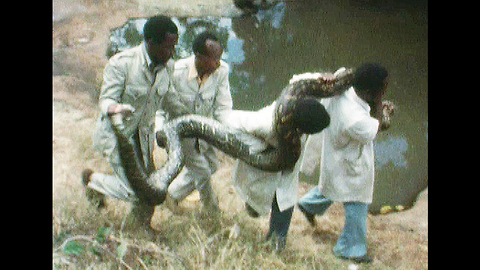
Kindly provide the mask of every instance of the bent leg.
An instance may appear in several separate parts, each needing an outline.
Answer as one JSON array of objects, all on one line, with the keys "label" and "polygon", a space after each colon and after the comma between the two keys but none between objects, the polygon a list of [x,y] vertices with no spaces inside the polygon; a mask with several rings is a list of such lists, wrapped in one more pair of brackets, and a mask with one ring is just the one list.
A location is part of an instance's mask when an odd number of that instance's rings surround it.
[{"label": "bent leg", "polygon": [[333,202],[322,195],[319,190],[318,187],[315,187],[312,189],[302,197],[300,199],[298,203],[298,204],[300,208],[303,212],[307,212],[311,214],[318,215],[323,215]]},{"label": "bent leg", "polygon": [[335,256],[347,258],[359,258],[367,255],[367,226],[368,204],[356,202],[344,202],[345,216],[345,222],[344,229],[334,248]]},{"label": "bent leg", "polygon": [[285,237],[287,236],[294,208],[295,207],[291,207],[283,211],[280,211],[276,196],[277,196],[275,193],[274,199],[272,203],[272,210],[270,220],[270,232],[274,232],[279,236]]},{"label": "bent leg", "polygon": [[120,162],[120,158],[117,150],[115,150],[110,157],[110,163],[113,170],[115,174],[111,175],[102,173],[93,173],[91,176],[91,180],[88,184],[87,187],[95,190],[99,192],[117,199],[131,202],[137,200],[134,192],[129,185],[126,177],[125,172]]},{"label": "bent leg", "polygon": [[179,202],[183,200],[190,194],[195,190],[195,185],[194,181],[188,172],[188,168],[184,167],[182,171],[180,173],[171,183],[168,188],[168,192],[169,196],[177,202]]},{"label": "bent leg", "polygon": [[275,242],[275,251],[280,252],[284,250],[286,245],[286,239],[291,221],[292,216],[294,208],[295,207],[291,207],[283,211],[280,211],[276,197],[278,196],[275,193],[272,205],[272,209],[270,218],[269,231],[266,237],[268,241],[273,235]]},{"label": "bent leg", "polygon": [[219,211],[218,201],[214,193],[210,180],[211,176],[216,170],[216,156],[213,147],[209,146],[208,149],[204,150],[200,153],[195,139],[186,139],[182,141],[182,145],[185,161],[185,166],[181,173],[171,183],[168,188],[168,192],[171,198],[178,202],[184,199],[196,189],[199,190],[200,198],[207,211]]}]

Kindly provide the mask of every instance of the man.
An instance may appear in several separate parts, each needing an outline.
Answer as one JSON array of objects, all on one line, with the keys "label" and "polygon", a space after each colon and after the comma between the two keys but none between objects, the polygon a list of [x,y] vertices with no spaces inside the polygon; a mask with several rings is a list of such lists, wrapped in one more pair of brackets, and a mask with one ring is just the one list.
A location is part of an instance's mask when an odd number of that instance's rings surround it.
[{"label": "man", "polygon": [[379,120],[382,115],[382,99],[386,89],[388,71],[378,64],[367,63],[357,68],[353,86],[342,95],[322,100],[331,118],[330,126],[323,133],[319,185],[303,196],[299,201],[299,207],[313,227],[315,223],[315,215],[322,215],[334,201],[343,202],[345,210],[345,224],[344,229],[334,248],[335,256],[344,259],[350,259],[356,262],[371,262],[371,258],[367,254],[367,221],[368,207],[372,201],[374,181],[374,156],[373,141],[381,127]]},{"label": "man", "polygon": [[[143,165],[147,173],[153,172],[154,168],[152,155],[154,139],[153,124],[156,111],[163,107],[168,111],[178,112],[182,111],[181,106],[176,99],[176,94],[171,81],[171,75],[173,71],[173,63],[172,58],[178,39],[178,29],[169,17],[160,15],[149,18],[144,27],[144,42],[136,47],[114,55],[105,67],[99,100],[100,116],[93,139],[95,148],[103,153],[109,160],[115,174],[111,175],[95,173],[87,168],[82,174],[82,181],[86,188],[89,201],[100,208],[105,206],[105,194],[117,199],[134,202],[132,209],[126,222],[133,226],[140,226],[150,232],[150,223],[154,210],[155,205],[150,205],[138,199],[128,183],[124,169],[120,162],[116,138],[111,127],[110,116],[116,114],[123,114],[130,117],[124,119],[126,134],[134,143],[137,156],[137,161]],[[133,112],[129,108],[133,107]]]},{"label": "man", "polygon": [[[266,215],[271,211],[269,230],[265,240],[273,240],[274,247],[277,252],[284,250],[286,243],[286,239],[294,207],[298,198],[298,166],[292,169],[286,169],[280,172],[267,172],[253,167],[241,161],[237,161],[233,175],[233,181],[238,194],[245,203],[247,212],[253,217],[261,215]],[[276,102],[256,112],[233,110],[227,118],[227,124],[236,129],[264,138],[267,144],[278,145],[279,141],[274,130],[274,126]],[[323,105],[313,98],[298,98],[296,109],[291,116],[293,127],[288,127],[294,130],[298,130],[302,134],[311,134],[319,132],[328,126],[330,119]]]},{"label": "man", "polygon": [[[197,35],[193,43],[194,55],[176,62],[173,78],[174,85],[182,104],[188,109],[188,113],[211,117],[223,122],[226,113],[231,110],[233,105],[228,77],[229,73],[229,65],[221,60],[223,49],[217,37],[213,34],[206,32]],[[217,168],[217,158],[213,147],[205,142],[196,138],[182,140],[182,147],[185,157],[185,167],[179,175],[168,187],[169,201],[173,201],[173,208],[194,190],[198,190],[205,209],[209,212],[214,212],[219,210],[218,202],[211,185],[210,178]]]}]

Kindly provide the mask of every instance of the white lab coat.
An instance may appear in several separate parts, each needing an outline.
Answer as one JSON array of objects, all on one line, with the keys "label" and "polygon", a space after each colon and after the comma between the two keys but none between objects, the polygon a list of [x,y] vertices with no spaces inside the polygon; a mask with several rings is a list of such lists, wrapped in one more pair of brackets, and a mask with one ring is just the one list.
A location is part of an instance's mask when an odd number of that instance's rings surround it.
[{"label": "white lab coat", "polygon": [[[232,178],[238,195],[256,211],[262,215],[267,215],[270,211],[273,200],[273,196],[276,194],[280,211],[283,211],[295,205],[298,200],[298,162],[293,171],[271,172],[263,171],[238,160],[236,164]],[[233,127],[258,136],[263,138],[271,144],[275,145],[276,142],[272,135],[275,106],[275,102],[256,112],[235,110],[230,113],[226,119],[226,123]]]},{"label": "white lab coat", "polygon": [[[370,116],[370,107],[366,102],[359,98],[352,87],[342,95],[322,100],[322,102],[330,116],[331,120],[330,125],[319,135],[309,136],[306,145],[315,145],[321,149],[319,191],[327,198],[334,201],[352,201],[366,203],[372,203],[374,179],[374,156],[373,141],[378,131],[379,121]],[[314,159],[319,157],[306,155],[301,162],[302,171],[309,172],[316,163]]]}]

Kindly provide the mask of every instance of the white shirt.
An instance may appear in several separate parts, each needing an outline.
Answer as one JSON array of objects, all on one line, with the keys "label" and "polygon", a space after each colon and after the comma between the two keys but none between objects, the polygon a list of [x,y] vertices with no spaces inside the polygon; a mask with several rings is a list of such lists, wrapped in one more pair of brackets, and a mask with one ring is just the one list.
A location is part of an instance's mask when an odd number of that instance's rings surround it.
[{"label": "white shirt", "polygon": [[209,117],[213,117],[219,121],[223,121],[223,115],[231,110],[233,105],[228,77],[229,73],[229,68],[227,63],[221,61],[219,67],[211,74],[207,77],[202,78],[199,85],[198,74],[195,67],[195,55],[179,60],[175,64],[174,74],[173,76],[174,86],[178,93],[180,101],[189,109],[189,113],[197,114]]}]

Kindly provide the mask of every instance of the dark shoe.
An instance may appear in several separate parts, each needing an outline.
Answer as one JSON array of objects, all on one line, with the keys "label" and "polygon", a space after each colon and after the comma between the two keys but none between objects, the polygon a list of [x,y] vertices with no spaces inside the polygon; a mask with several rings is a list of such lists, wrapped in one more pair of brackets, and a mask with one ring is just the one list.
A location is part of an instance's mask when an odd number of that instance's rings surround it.
[{"label": "dark shoe", "polygon": [[92,180],[90,178],[93,173],[94,172],[90,169],[86,169],[82,172],[81,176],[83,185],[86,189],[86,196],[89,202],[99,210],[106,207],[106,202],[105,195],[93,189],[88,187],[88,183]]},{"label": "dark shoe", "polygon": [[286,245],[286,237],[284,236],[278,236],[276,240],[275,251],[278,253],[282,252],[285,249]]},{"label": "dark shoe", "polygon": [[139,202],[134,202],[131,209],[129,214],[127,216],[125,221],[125,225],[127,229],[135,230],[139,228],[150,228],[150,224],[155,210],[155,206],[150,205]]},{"label": "dark shoe", "polygon": [[93,170],[89,169],[85,169],[84,171],[83,169],[81,176],[82,180],[82,184],[86,187],[90,181],[90,178],[93,173],[94,173]]},{"label": "dark shoe", "polygon": [[370,256],[366,255],[365,255],[361,257],[347,257],[341,256],[338,258],[345,260],[349,260],[354,262],[358,264],[363,263],[367,264],[373,262],[373,260]]},{"label": "dark shoe", "polygon": [[264,242],[266,243],[272,240],[273,232],[274,231],[270,230],[269,231],[266,236]]},{"label": "dark shoe", "polygon": [[316,227],[316,224],[315,215],[311,213],[306,210],[299,204],[299,208],[306,218],[309,223],[312,227]]},{"label": "dark shoe", "polygon": [[168,194],[167,194],[164,205],[175,215],[183,215],[183,210],[181,206],[179,205],[179,201],[173,198]]},{"label": "dark shoe", "polygon": [[260,216],[259,213],[254,210],[251,206],[246,203],[245,202],[245,207],[247,212],[250,217],[255,218],[259,217]]},{"label": "dark shoe", "polygon": [[280,236],[274,232],[270,230],[269,231],[267,234],[263,243],[267,244],[271,244],[273,249],[278,253],[282,252],[285,249],[286,245],[286,237],[284,236]]}]

